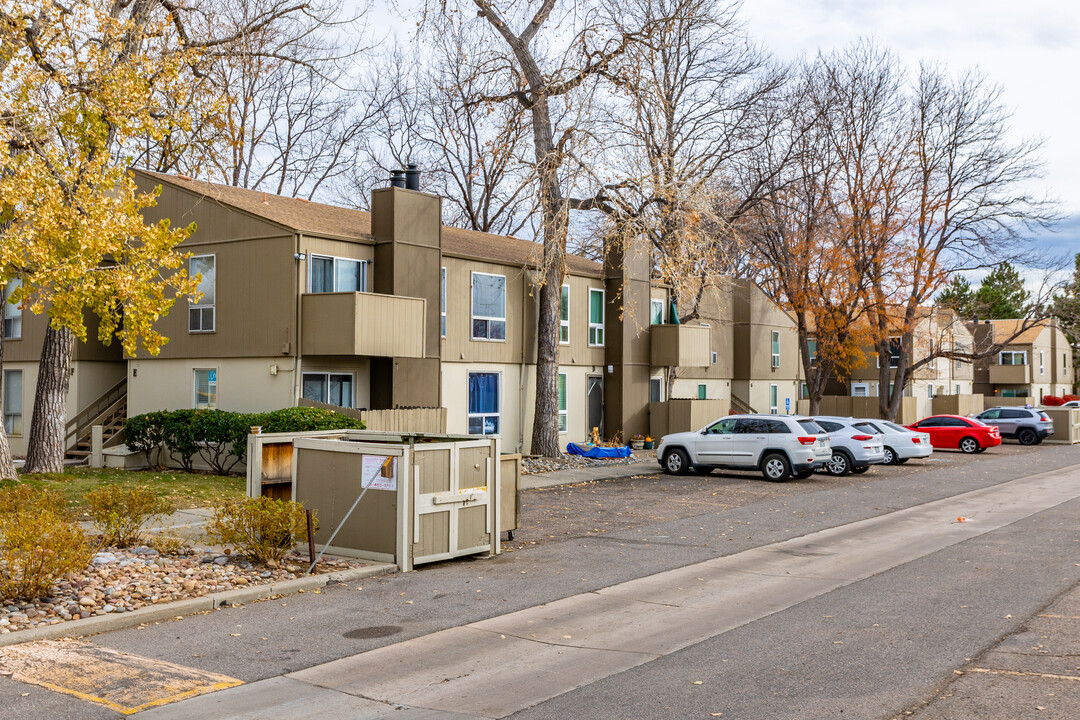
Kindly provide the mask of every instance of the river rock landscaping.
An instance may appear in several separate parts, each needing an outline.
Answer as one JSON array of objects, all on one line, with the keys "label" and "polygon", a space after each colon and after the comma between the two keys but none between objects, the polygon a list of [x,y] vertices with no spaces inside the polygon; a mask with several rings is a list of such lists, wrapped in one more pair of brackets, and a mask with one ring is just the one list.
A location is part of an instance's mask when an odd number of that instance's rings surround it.
[{"label": "river rock landscaping", "polygon": [[628,458],[589,458],[573,455],[563,454],[558,458],[546,458],[538,456],[522,456],[522,474],[536,474],[552,472],[560,470],[607,466],[631,465],[645,463],[656,463],[655,451],[650,450],[634,451]]},{"label": "river rock landscaping", "polygon": [[[302,576],[308,567],[307,557],[291,554],[277,567],[254,565],[242,556],[225,555],[210,548],[188,548],[164,555],[146,545],[124,550],[111,548],[97,552],[84,572],[65,576],[53,586],[50,596],[30,602],[15,602],[4,600],[0,612],[0,634],[57,624],[70,620],[132,611],[146,606],[202,596],[243,587],[280,582]],[[360,561],[323,558],[312,574],[333,572],[367,565]]]}]

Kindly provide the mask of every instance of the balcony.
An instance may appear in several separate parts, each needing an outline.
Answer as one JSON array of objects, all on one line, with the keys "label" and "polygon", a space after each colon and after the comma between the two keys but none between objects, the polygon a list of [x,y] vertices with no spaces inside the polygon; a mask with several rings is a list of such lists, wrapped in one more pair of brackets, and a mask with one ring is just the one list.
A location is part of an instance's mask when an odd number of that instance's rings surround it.
[{"label": "balcony", "polygon": [[302,352],[306,355],[343,355],[421,358],[425,353],[426,299],[356,292],[303,294],[301,299],[302,335]]},{"label": "balcony", "polygon": [[652,325],[650,329],[651,339],[651,365],[656,366],[681,367],[708,367],[711,363],[711,327],[684,325]]},{"label": "balcony", "polygon": [[989,383],[997,385],[1012,385],[1029,384],[1031,381],[1031,365],[991,365],[989,368]]}]

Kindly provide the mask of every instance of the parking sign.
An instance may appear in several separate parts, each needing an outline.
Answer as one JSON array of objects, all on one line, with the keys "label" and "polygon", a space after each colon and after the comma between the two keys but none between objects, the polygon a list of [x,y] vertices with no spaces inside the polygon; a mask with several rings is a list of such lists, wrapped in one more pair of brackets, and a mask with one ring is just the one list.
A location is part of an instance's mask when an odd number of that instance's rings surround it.
[{"label": "parking sign", "polygon": [[790,398],[785,398],[785,410],[787,414],[790,414],[791,404]]}]

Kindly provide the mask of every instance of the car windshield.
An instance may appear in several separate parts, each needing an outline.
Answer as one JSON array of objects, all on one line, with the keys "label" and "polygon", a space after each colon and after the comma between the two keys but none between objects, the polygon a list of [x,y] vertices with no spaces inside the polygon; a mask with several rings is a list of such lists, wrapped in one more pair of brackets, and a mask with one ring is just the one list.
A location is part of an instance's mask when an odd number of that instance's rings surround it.
[{"label": "car windshield", "polygon": [[825,430],[815,421],[811,419],[805,419],[803,420],[797,420],[798,424],[807,432],[811,434],[825,434]]},{"label": "car windshield", "polygon": [[880,434],[880,431],[872,424],[868,422],[859,422],[853,424],[853,427],[861,431],[866,432],[873,434]]},{"label": "car windshield", "polygon": [[881,424],[887,428],[892,430],[896,432],[907,433],[913,432],[910,429],[889,421],[881,421]]}]

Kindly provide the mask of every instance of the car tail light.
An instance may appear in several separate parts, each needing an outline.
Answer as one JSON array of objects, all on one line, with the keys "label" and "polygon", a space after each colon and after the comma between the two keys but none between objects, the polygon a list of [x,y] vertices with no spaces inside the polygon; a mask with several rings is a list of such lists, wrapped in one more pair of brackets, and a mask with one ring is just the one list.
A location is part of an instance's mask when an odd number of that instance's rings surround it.
[{"label": "car tail light", "polygon": [[869,435],[856,435],[851,438],[857,441],[868,441],[873,439],[873,436]]},{"label": "car tail light", "polygon": [[913,437],[912,440],[913,444],[921,444],[921,439],[917,437]]},{"label": "car tail light", "polygon": [[815,436],[802,436],[798,438],[799,442],[803,445],[812,445],[819,439]]}]

